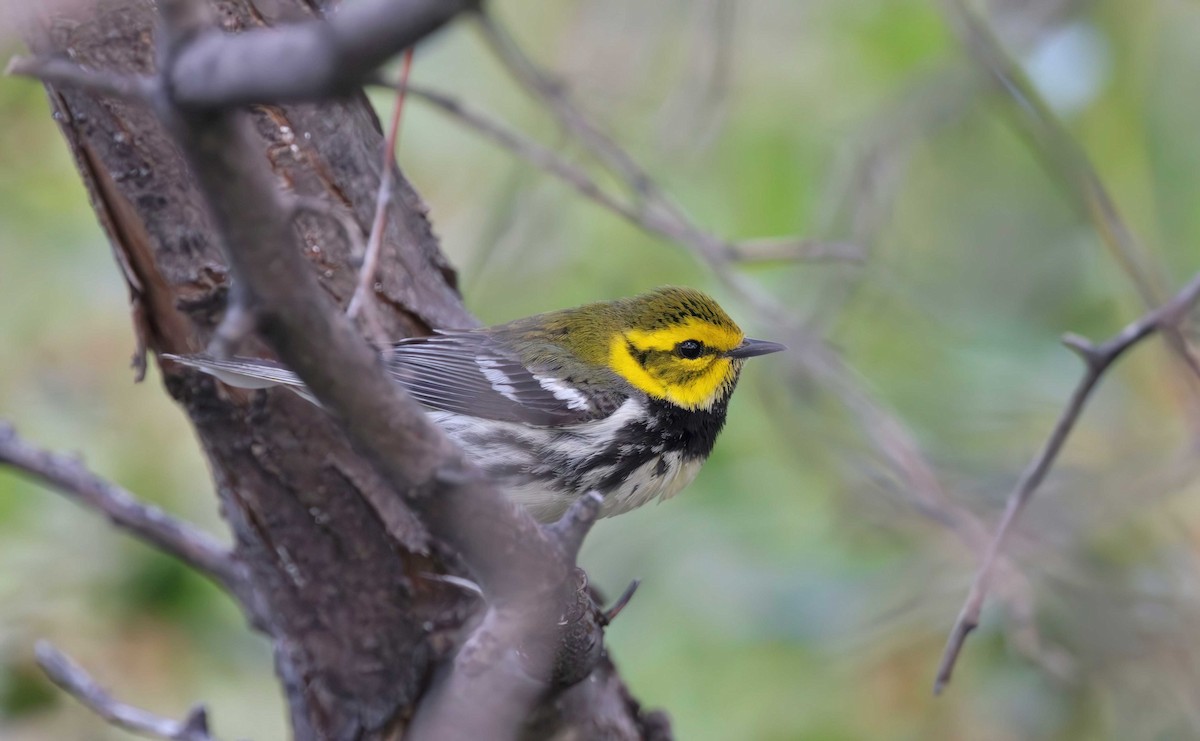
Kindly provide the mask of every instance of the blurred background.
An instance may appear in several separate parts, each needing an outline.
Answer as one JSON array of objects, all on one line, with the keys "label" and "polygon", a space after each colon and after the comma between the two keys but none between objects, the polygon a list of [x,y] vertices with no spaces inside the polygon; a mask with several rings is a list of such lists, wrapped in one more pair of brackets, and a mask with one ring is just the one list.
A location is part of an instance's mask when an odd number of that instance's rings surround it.
[{"label": "blurred background", "polygon": [[[1050,476],[1018,524],[986,610],[943,697],[930,694],[943,644],[1008,493],[1053,426],[1082,370],[1057,339],[1067,330],[1101,341],[1200,271],[1199,6],[1187,2],[998,0],[985,7],[988,23],[1031,87],[996,86],[988,40],[963,34],[958,3],[908,0],[571,0],[559,3],[494,0],[492,8],[524,49],[567,81],[573,96],[705,230],[731,239],[800,236],[857,260],[770,259],[729,267],[751,290],[733,289],[685,247],[641,231],[416,99],[405,110],[398,161],[426,200],[471,309],[486,323],[671,283],[710,290],[751,335],[777,339],[781,321],[824,341],[751,363],[714,456],[684,496],[598,525],[583,556],[594,583],[615,596],[635,577],[643,587],[608,633],[611,651],[638,699],[669,712],[679,739],[1170,739],[1200,736],[1200,506],[1197,386],[1157,338],[1136,349],[1105,378]],[[176,718],[201,699],[222,738],[282,739],[285,720],[267,645],[211,585],[56,495],[0,469],[0,737],[16,740],[124,738],[47,684],[31,658],[35,640],[47,637],[86,666],[121,699]],[[125,289],[37,84],[0,78],[0,413],[34,444],[81,454],[92,469],[177,515],[224,534],[204,464],[186,421],[152,375],[136,386],[128,363],[134,347]],[[463,21],[418,49],[412,79],[457,97],[613,184],[497,61],[476,27]],[[1111,194],[1119,222],[1098,206],[1093,174]],[[3,57],[20,51],[14,36],[2,34]],[[761,311],[764,300],[782,307],[782,318]]]}]

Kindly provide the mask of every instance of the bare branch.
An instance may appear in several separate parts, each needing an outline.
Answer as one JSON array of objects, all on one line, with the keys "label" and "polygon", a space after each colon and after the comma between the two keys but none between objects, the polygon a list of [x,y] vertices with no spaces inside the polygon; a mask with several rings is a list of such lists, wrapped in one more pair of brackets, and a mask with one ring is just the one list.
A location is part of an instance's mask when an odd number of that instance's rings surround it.
[{"label": "bare branch", "polygon": [[[397,492],[404,493],[415,510],[423,515],[431,530],[465,554],[482,586],[493,598],[510,590],[523,591],[529,574],[545,573],[545,566],[532,565],[549,561],[549,546],[527,514],[470,468],[447,437],[385,373],[376,355],[341,312],[335,312],[318,287],[313,272],[298,249],[292,249],[293,236],[273,179],[256,167],[248,121],[236,115],[180,117],[177,138],[223,227],[234,282],[240,281],[257,310],[259,331],[285,364],[297,372],[322,405],[339,420],[356,446],[372,461]],[[507,568],[492,554],[509,552],[513,542],[529,545],[510,552],[531,561],[520,568]]]},{"label": "bare branch", "polygon": [[661,201],[662,193],[643,169],[631,157],[574,105],[566,91],[567,87],[540,68],[526,55],[492,14],[485,12],[477,16],[486,41],[501,62],[524,87],[543,102],[565,128],[577,137],[583,145],[625,183],[637,197]]},{"label": "bare branch", "polygon": [[640,579],[633,579],[625,590],[611,606],[603,613],[602,620],[605,625],[612,623],[626,607],[632,599],[640,585]]},{"label": "bare branch", "polygon": [[410,94],[430,104],[519,157],[572,186],[576,191],[636,225],[648,228],[637,211],[602,190],[598,184],[582,169],[572,164],[558,154],[538,143],[527,139],[507,129],[448,95],[426,88],[410,84],[407,89]]},{"label": "bare branch", "polygon": [[692,247],[702,244],[706,254],[719,254],[721,261],[797,260],[853,262],[862,260],[862,251],[852,244],[795,237],[753,239],[740,242],[728,242],[712,235],[705,235],[698,229],[659,210],[652,210],[628,203],[604,190],[586,171],[545,146],[521,136],[450,96],[438,91],[410,84],[407,89],[410,94],[434,107],[541,170],[565,182],[581,195],[619,216],[635,226],[675,242]]},{"label": "bare branch", "polygon": [[30,77],[45,83],[83,88],[126,100],[149,103],[158,90],[156,78],[122,75],[87,69],[68,59],[57,57],[31,57],[13,56],[5,70],[6,75]]},{"label": "bare branch", "polygon": [[348,94],[364,83],[380,64],[433,32],[460,13],[475,8],[479,0],[362,0],[340,6],[328,19],[315,20],[278,28],[253,29],[234,35],[206,28],[180,49],[167,74],[175,103],[184,108],[229,107],[253,103],[305,101]]},{"label": "bare branch", "polygon": [[1029,464],[1009,498],[1003,515],[974,579],[962,609],[950,634],[935,681],[934,692],[939,694],[949,682],[958,656],[967,637],[978,625],[981,611],[998,556],[1008,534],[1017,518],[1052,466],[1094,389],[1108,368],[1126,351],[1150,335],[1173,326],[1200,300],[1200,274],[1197,274],[1186,287],[1167,303],[1125,327],[1120,333],[1098,346],[1073,335],[1064,336],[1064,343],[1083,358],[1086,367],[1084,374],[1042,448]]},{"label": "bare branch", "polygon": [[0,421],[0,461],[53,487],[83,505],[106,515],[113,524],[191,566],[236,594],[241,593],[243,580],[239,563],[227,549],[209,535],[186,523],[175,519],[156,507],[141,502],[127,491],[91,473],[78,460],[34,447],[19,437],[11,425]]},{"label": "bare branch", "polygon": [[356,287],[346,311],[347,315],[352,319],[358,316],[369,296],[373,295],[379,257],[382,249],[383,235],[386,226],[388,206],[391,202],[396,164],[395,154],[407,82],[412,64],[412,51],[410,47],[405,54],[400,80],[397,86],[390,126],[384,143],[380,182],[372,225]]},{"label": "bare branch", "polygon": [[52,682],[74,697],[91,710],[113,725],[131,732],[171,741],[215,741],[208,728],[207,712],[202,705],[196,705],[182,721],[165,718],[115,700],[80,666],[49,643],[42,640],[35,649],[37,660]]}]

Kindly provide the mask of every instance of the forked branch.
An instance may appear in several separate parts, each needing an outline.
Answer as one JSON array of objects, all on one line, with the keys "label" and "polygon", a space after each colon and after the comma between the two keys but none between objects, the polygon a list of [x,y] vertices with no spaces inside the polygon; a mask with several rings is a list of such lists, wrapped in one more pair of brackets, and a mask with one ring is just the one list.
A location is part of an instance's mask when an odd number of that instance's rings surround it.
[{"label": "forked branch", "polygon": [[1044,445],[1028,466],[1008,499],[1004,513],[972,583],[964,604],[950,634],[935,681],[934,692],[938,695],[950,681],[953,670],[966,638],[977,626],[997,560],[1009,532],[1020,514],[1053,465],[1092,393],[1106,371],[1128,350],[1154,333],[1169,330],[1177,330],[1182,319],[1200,298],[1200,274],[1197,274],[1176,296],[1159,308],[1148,313],[1099,346],[1077,335],[1066,335],[1062,342],[1084,360],[1085,371]]}]

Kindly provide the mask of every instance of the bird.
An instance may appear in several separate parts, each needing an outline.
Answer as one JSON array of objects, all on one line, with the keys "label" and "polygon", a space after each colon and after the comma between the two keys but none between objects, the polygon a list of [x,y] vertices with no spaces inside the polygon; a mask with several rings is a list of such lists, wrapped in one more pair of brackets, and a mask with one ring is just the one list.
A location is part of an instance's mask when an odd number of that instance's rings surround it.
[{"label": "bird", "polygon": [[[713,298],[693,288],[666,286],[640,295],[552,311],[483,328],[435,331],[433,335],[403,339],[384,349],[381,357],[389,374],[463,450],[468,458],[540,522],[555,522],[576,500],[593,490],[603,498],[599,516],[608,517],[675,496],[693,481],[725,424],[728,406],[746,359],[787,349],[779,343],[748,338]],[[245,388],[287,387],[317,404],[296,373],[273,361],[258,358],[163,354],[165,358],[205,372],[230,385]]]}]

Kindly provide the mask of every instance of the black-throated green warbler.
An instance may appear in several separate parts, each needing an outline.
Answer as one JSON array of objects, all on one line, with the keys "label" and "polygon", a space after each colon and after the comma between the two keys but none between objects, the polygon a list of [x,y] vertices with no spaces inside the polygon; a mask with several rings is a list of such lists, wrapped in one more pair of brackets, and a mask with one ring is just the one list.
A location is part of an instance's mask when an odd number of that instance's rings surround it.
[{"label": "black-throated green warbler", "polygon": [[[541,521],[554,521],[581,495],[594,489],[604,496],[601,517],[623,513],[655,499],[669,499],[689,484],[710,452],[726,418],[727,406],[746,358],[783,350],[778,343],[749,339],[712,298],[689,288],[666,287],[635,297],[545,313],[486,328],[442,333],[397,342],[385,359],[391,375],[465,451],[469,458]],[[296,375],[278,364],[259,359],[164,356],[204,371],[234,386],[249,388],[284,385],[312,400]]]}]

